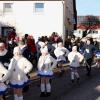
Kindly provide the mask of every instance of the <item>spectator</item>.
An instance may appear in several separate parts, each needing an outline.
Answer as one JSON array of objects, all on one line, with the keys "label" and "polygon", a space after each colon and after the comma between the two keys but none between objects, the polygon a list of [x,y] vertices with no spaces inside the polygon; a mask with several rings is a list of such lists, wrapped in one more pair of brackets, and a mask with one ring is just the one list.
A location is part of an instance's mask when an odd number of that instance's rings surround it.
[{"label": "spectator", "polygon": [[14,38],[11,38],[8,42],[8,52],[9,50],[12,54],[13,52],[14,47],[18,46],[17,45],[17,44],[14,40]]},{"label": "spectator", "polygon": [[96,51],[96,49],[92,43],[91,45],[91,41],[88,39],[87,38],[86,44],[83,46],[82,51],[84,55],[86,62],[87,76],[90,76],[91,74],[91,67],[93,60],[94,54]]},{"label": "spectator", "polygon": [[31,57],[32,57],[31,59],[32,65],[33,63],[35,67],[37,63],[37,51],[34,38],[31,36],[29,36],[27,42],[27,46],[31,53]]},{"label": "spectator", "polygon": [[12,58],[13,54],[10,53],[6,48],[4,43],[2,42],[0,42],[0,62],[5,66],[3,67],[8,68],[9,62],[10,64],[10,59]]}]

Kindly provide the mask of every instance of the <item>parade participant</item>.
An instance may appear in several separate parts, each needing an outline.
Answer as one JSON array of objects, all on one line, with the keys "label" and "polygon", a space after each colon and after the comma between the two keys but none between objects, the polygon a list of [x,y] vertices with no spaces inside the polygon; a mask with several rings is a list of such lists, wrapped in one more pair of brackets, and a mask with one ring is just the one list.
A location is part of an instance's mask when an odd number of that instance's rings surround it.
[{"label": "parade participant", "polygon": [[87,39],[86,44],[82,47],[82,51],[85,59],[87,72],[87,76],[90,76],[91,72],[91,67],[94,55],[94,54],[96,51],[96,49],[94,45],[92,45],[90,39]]},{"label": "parade participant", "polygon": [[24,57],[22,55],[20,47],[15,47],[13,53],[14,54],[13,58],[12,58],[9,66],[9,70],[11,73],[10,82],[10,86],[13,88],[14,92],[14,100],[23,100],[23,96],[22,91],[25,85],[26,86],[27,85],[29,81],[27,75],[25,74],[29,73],[32,68],[32,64]]},{"label": "parade participant", "polygon": [[62,76],[64,72],[63,65],[63,64],[67,63],[66,59],[68,55],[69,51],[69,50],[64,47],[62,42],[60,42],[59,41],[58,46],[54,51],[55,56],[57,57],[57,63],[59,68],[60,66],[61,70],[60,76]]},{"label": "parade participant", "polygon": [[[22,55],[24,55],[22,56],[28,59],[26,60],[28,60],[33,64],[33,56],[31,52],[28,47],[26,42],[25,39],[20,40],[18,43],[19,48],[20,47]],[[29,87],[29,85],[28,85],[24,87],[23,90],[24,93],[28,91]],[[29,73],[27,74],[28,78],[30,78]],[[32,69],[30,73],[33,71],[33,67]],[[35,65],[33,65],[33,66],[34,66]]]},{"label": "parade participant", "polygon": [[[5,68],[8,69],[9,64],[10,62],[11,57],[12,59],[13,54],[10,54],[12,53],[7,50],[4,42],[0,41],[0,63],[2,63]],[[3,96],[3,100],[5,97],[5,93]]]},{"label": "parade participant", "polygon": [[2,42],[0,42],[0,62],[5,66],[3,67],[8,68],[9,62],[10,64],[10,59],[11,59],[13,54],[10,53],[6,48],[4,43]]},{"label": "parade participant", "polygon": [[3,96],[7,90],[7,87],[5,83],[3,82],[7,81],[8,78],[10,73],[8,73],[8,70],[4,67],[2,63],[0,63],[0,100],[3,100]]},{"label": "parade participant", "polygon": [[70,62],[71,75],[71,79],[73,83],[75,79],[75,75],[77,78],[78,81],[79,79],[78,67],[80,66],[80,61],[81,63],[83,59],[83,55],[78,52],[77,50],[77,46],[73,46],[72,49],[72,50],[68,55],[68,59]]},{"label": "parade participant", "polygon": [[45,48],[41,48],[41,52],[42,54],[39,59],[38,64],[38,75],[40,76],[41,80],[41,92],[40,96],[42,97],[46,96],[50,96],[51,94],[51,86],[50,81],[49,83],[50,77],[54,76],[53,75],[53,71],[52,71],[54,67],[56,67],[57,62],[56,61],[51,55],[50,57],[50,54],[48,52],[47,46],[43,47]]}]

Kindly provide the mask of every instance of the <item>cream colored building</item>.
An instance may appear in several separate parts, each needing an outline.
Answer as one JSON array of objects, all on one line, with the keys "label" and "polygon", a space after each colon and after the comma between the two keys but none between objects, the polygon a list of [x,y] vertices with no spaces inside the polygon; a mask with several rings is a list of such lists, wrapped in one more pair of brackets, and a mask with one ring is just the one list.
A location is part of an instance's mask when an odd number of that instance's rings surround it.
[{"label": "cream colored building", "polygon": [[[66,32],[71,32],[69,31],[73,30],[73,25],[72,21],[73,17],[73,0],[64,0],[66,1],[60,0],[51,0],[45,1],[47,0],[38,1],[33,1],[35,0],[31,1],[0,1],[0,31],[1,35],[7,35],[8,30],[14,27],[16,31],[18,36],[23,36],[21,35],[28,34],[33,35],[35,39],[36,39],[41,36],[46,35],[48,36],[52,34],[52,32],[57,32],[61,37],[62,35],[63,39],[65,38],[66,34]],[[8,27],[10,28],[7,28]]]}]

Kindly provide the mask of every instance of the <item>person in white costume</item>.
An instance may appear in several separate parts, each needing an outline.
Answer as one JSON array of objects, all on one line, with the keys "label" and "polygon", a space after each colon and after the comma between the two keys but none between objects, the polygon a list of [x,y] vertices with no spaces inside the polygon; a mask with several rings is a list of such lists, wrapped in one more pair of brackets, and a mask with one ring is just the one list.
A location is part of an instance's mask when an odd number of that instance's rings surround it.
[{"label": "person in white costume", "polygon": [[63,65],[63,64],[67,63],[66,58],[68,56],[69,52],[69,50],[64,47],[62,42],[60,42],[59,41],[58,46],[54,51],[55,56],[57,57],[57,63],[59,68],[60,66],[61,70],[60,76],[62,76],[64,72]]},{"label": "person in white costume", "polygon": [[[8,50],[7,49],[5,43],[2,41],[0,41],[0,62],[7,70],[10,62],[11,57],[12,59],[12,55],[10,51]],[[3,98],[4,100],[6,97],[4,93]],[[0,68],[0,70],[1,70],[1,69]]]},{"label": "person in white costume", "polygon": [[15,47],[13,53],[14,55],[10,62],[8,70],[11,72],[10,81],[10,86],[13,88],[14,92],[14,100],[23,100],[23,96],[22,91],[24,86],[29,82],[28,78],[26,74],[30,72],[33,66],[32,66],[31,62],[29,62],[26,58],[22,56],[21,49],[19,47]]},{"label": "person in white costume", "polygon": [[7,81],[9,77],[9,73],[7,69],[4,67],[2,63],[0,63],[0,100],[3,100],[3,96],[7,90],[7,85],[3,82],[6,82]]},{"label": "person in white costume", "polygon": [[46,96],[50,96],[51,92],[51,85],[49,81],[51,76],[52,78],[53,74],[53,68],[55,68],[57,63],[55,59],[51,56],[50,55],[48,52],[48,49],[46,45],[44,48],[41,48],[41,52],[42,54],[39,59],[38,64],[38,75],[40,76],[41,80],[41,92],[40,96],[42,97]]},{"label": "person in white costume", "polygon": [[72,50],[68,55],[68,59],[70,62],[71,75],[71,79],[73,83],[74,82],[75,76],[76,74],[77,80],[78,81],[79,81],[79,77],[78,68],[80,66],[80,62],[82,62],[83,58],[84,58],[82,54],[80,54],[77,50],[77,46],[73,46],[72,49]]}]

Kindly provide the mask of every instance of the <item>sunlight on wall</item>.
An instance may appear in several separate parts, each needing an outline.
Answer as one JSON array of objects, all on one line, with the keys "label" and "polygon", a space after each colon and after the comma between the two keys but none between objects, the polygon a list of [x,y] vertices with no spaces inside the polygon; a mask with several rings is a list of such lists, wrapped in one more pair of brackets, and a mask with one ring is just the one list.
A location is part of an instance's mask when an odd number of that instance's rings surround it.
[{"label": "sunlight on wall", "polygon": [[[12,12],[4,14],[1,16],[0,17],[0,22],[5,23],[6,23],[10,26],[14,26],[18,35],[26,34],[30,34],[35,36],[33,37],[38,37],[43,35],[47,35],[48,33],[48,36],[52,34],[52,32],[56,32],[60,35],[62,35],[63,31],[63,9],[62,2],[60,1],[50,1],[52,2],[44,1],[31,1],[27,2],[19,1],[21,2],[15,1],[10,2],[8,1],[3,1],[5,2],[0,2],[0,6],[1,5],[3,4],[1,3],[13,3],[12,10]],[[37,3],[44,3],[44,11],[42,13],[38,13],[34,12],[34,4]],[[0,7],[2,8],[1,6]]]}]

